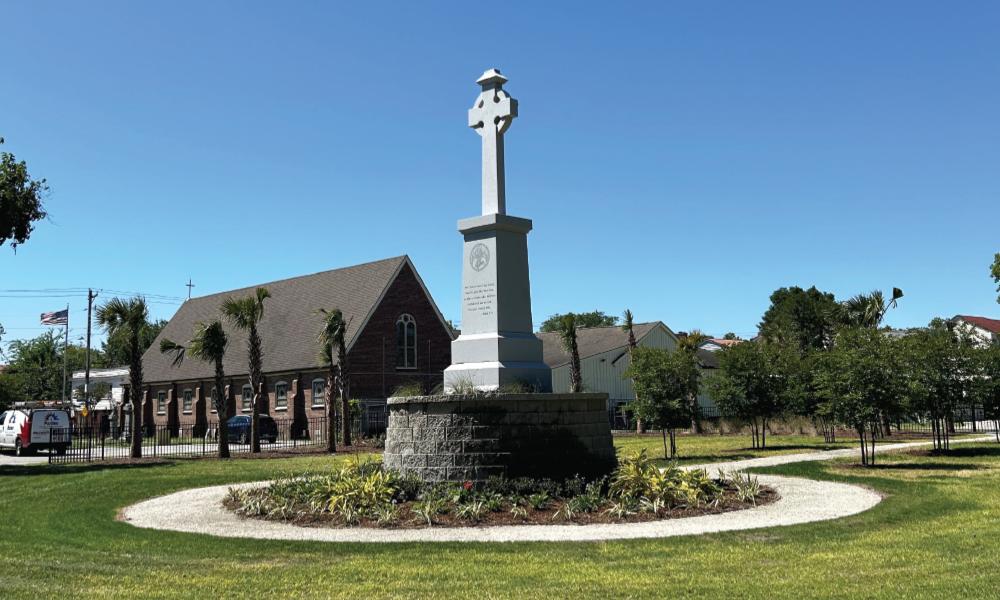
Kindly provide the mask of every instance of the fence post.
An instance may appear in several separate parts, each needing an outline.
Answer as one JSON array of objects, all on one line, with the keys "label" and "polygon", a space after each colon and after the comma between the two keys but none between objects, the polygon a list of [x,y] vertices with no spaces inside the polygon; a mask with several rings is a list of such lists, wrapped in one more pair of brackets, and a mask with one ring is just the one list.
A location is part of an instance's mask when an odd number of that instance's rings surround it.
[{"label": "fence post", "polygon": [[53,430],[54,429],[50,428],[49,433],[49,447],[48,464],[52,464],[53,461],[52,458]]},{"label": "fence post", "polygon": [[101,460],[103,461],[105,458],[105,435],[104,437],[103,432],[102,430],[101,443]]}]

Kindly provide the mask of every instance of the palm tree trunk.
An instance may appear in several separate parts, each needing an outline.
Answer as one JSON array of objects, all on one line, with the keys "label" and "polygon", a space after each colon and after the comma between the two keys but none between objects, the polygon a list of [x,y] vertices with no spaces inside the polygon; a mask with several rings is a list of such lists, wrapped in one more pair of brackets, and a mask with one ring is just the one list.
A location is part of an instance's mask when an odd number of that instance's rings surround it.
[{"label": "palm tree trunk", "polygon": [[132,412],[131,450],[130,454],[132,458],[142,458],[142,433],[143,421],[141,396],[142,392],[142,357],[139,348],[139,331],[133,331],[130,337],[130,373]]},{"label": "palm tree trunk", "polygon": [[352,417],[350,409],[349,378],[349,365],[346,350],[346,346],[342,341],[338,348],[338,370],[339,380],[337,388],[341,402],[342,424],[342,436],[341,438],[343,446],[350,446],[352,442],[351,437],[351,433]]},{"label": "palm tree trunk", "polygon": [[261,341],[256,326],[251,325],[248,336],[250,372],[250,383],[252,387],[251,445],[251,453],[260,453],[261,449],[260,442],[259,417],[260,413],[260,396],[262,380],[262,356]]},{"label": "palm tree trunk", "polygon": [[336,430],[335,397],[334,390],[336,389],[337,381],[336,366],[331,363],[328,374],[326,401],[327,435],[327,451],[330,453],[336,453]]},{"label": "palm tree trunk", "polygon": [[230,452],[228,440],[228,398],[224,398],[224,375],[222,359],[218,358],[215,362],[215,393],[213,399],[218,417],[218,455],[220,459],[226,459],[230,458]]}]

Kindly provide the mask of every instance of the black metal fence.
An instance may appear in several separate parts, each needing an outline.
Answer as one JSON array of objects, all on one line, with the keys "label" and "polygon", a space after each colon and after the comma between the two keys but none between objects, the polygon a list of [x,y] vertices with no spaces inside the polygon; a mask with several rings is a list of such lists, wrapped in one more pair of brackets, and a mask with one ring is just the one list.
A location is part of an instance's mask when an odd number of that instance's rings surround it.
[{"label": "black metal fence", "polygon": [[[74,427],[63,429],[52,429],[50,435],[49,463],[59,464],[117,460],[131,458],[131,441],[129,428],[112,426]],[[155,425],[143,427],[142,444],[142,456],[146,458],[185,458],[218,455],[218,422],[196,425]],[[325,446],[327,441],[327,419],[323,417],[304,420],[275,420],[276,431],[270,432],[262,428],[261,452]],[[352,417],[352,438],[356,440],[384,435],[387,426],[388,412],[385,406],[368,406]],[[229,427],[228,443],[231,454],[250,453],[250,445],[242,429]],[[338,441],[341,424],[338,415],[336,426]]]},{"label": "black metal fence", "polygon": [[[996,432],[1000,423],[986,417],[982,406],[967,406],[956,409],[952,417],[949,421],[949,433],[958,434],[992,433]],[[612,431],[634,432],[636,428],[636,422],[634,416],[625,403],[607,411]],[[894,430],[907,433],[932,433],[933,425],[930,419],[915,415],[907,418],[898,420],[892,423]],[[712,421],[723,417],[716,407],[700,407],[700,417],[705,420]]]}]

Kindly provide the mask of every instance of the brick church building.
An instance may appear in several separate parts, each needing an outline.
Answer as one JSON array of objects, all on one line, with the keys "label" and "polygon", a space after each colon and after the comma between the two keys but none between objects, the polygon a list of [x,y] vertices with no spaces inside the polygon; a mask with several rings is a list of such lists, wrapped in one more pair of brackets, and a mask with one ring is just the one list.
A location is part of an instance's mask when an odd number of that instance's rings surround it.
[{"label": "brick church building", "polygon": [[[417,384],[427,393],[442,384],[444,369],[450,364],[452,333],[408,256],[403,256],[190,299],[183,304],[144,355],[143,424],[168,427],[174,436],[182,428],[193,427],[193,435],[202,435],[206,428],[215,426],[217,418],[211,402],[214,365],[188,357],[178,367],[159,349],[160,339],[167,338],[183,345],[190,339],[196,323],[221,318],[220,306],[227,297],[251,295],[256,287],[266,287],[270,293],[259,328],[262,341],[264,378],[261,413],[296,424],[292,429],[303,431],[309,420],[325,416],[326,373],[317,339],[322,323],[318,310],[340,308],[348,324],[347,339],[351,397],[360,401],[362,411],[383,409],[385,399],[399,386]],[[224,392],[230,403],[230,415],[250,414],[252,391],[248,378],[246,334],[226,324],[229,343],[224,363],[226,386]]]}]

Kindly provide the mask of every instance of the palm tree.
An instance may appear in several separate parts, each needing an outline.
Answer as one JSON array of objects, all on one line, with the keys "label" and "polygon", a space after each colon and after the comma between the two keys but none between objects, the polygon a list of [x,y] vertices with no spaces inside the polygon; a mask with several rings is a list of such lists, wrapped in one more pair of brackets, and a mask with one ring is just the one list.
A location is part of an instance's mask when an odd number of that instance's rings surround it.
[{"label": "palm tree", "polygon": [[224,394],[224,378],[223,361],[228,343],[228,338],[219,319],[208,323],[196,322],[193,335],[186,348],[168,339],[161,339],[160,352],[174,355],[173,363],[175,367],[181,365],[186,355],[214,364],[214,392],[212,400],[219,419],[218,432],[218,458],[230,458],[228,440],[228,399]]},{"label": "palm tree", "polygon": [[260,453],[259,419],[260,409],[260,395],[262,388],[263,373],[262,360],[263,356],[262,345],[258,330],[258,325],[264,314],[264,300],[271,296],[266,288],[261,287],[256,289],[254,294],[239,298],[229,297],[222,304],[221,311],[234,327],[247,332],[247,349],[249,378],[252,391],[251,446],[251,453]]},{"label": "palm tree", "polygon": [[571,358],[570,367],[570,393],[580,393],[582,390],[582,380],[580,359],[577,341],[576,324],[576,319],[574,313],[568,313],[560,318],[558,332],[565,350],[570,353]]},{"label": "palm tree", "polygon": [[843,303],[843,313],[846,324],[850,326],[866,328],[879,328],[889,308],[896,308],[898,299],[903,297],[902,290],[894,287],[891,299],[887,302],[880,290],[875,290],[867,294],[858,294]]},{"label": "palm tree", "polygon": [[[634,320],[633,315],[629,309],[626,309],[623,316],[623,322],[621,329],[627,333],[627,350],[630,364],[632,359],[633,351],[637,346],[637,341],[634,334]],[[641,418],[636,418],[636,433],[639,434],[643,433],[643,424]],[[633,391],[634,389],[634,380],[633,382]]]},{"label": "palm tree", "polygon": [[112,298],[97,309],[97,322],[105,329],[109,336],[119,335],[128,340],[128,350],[130,374],[130,402],[132,413],[131,436],[131,448],[130,457],[135,458],[142,458],[142,415],[141,398],[143,382],[142,363],[142,350],[140,344],[140,339],[143,329],[147,326],[148,312],[147,304],[142,296],[136,296],[127,300]]},{"label": "palm tree", "polygon": [[[698,329],[694,329],[689,332],[678,337],[678,342],[677,347],[679,352],[683,352],[687,354],[689,360],[693,363],[698,363],[697,352],[703,342],[711,338]],[[701,424],[699,418],[699,410],[697,396],[697,381],[692,380],[688,397],[688,407],[691,417],[691,430],[695,433],[701,433]]]},{"label": "palm tree", "polygon": [[343,445],[347,446],[351,445],[350,412],[348,389],[348,363],[346,347],[346,334],[347,324],[340,309],[325,310],[320,308],[319,312],[323,320],[323,326],[318,337],[321,348],[321,359],[328,368],[327,397],[328,443],[328,451],[332,453],[336,451],[335,434],[335,395],[340,398],[341,404]]}]

